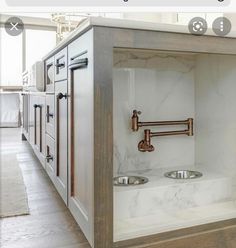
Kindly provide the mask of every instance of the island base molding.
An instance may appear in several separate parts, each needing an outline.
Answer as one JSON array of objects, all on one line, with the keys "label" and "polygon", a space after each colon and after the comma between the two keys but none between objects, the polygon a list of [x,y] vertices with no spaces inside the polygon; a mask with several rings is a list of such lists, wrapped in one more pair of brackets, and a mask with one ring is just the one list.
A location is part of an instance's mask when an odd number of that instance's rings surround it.
[{"label": "island base molding", "polygon": [[232,219],[223,221],[207,224],[197,226],[159,234],[147,236],[129,240],[121,241],[114,243],[114,248],[191,248],[232,248],[236,247],[236,219]]}]

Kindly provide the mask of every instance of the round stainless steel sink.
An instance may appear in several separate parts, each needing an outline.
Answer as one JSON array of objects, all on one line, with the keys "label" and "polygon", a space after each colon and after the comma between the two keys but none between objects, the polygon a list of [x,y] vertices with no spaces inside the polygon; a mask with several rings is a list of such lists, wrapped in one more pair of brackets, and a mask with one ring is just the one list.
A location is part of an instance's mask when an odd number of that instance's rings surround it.
[{"label": "round stainless steel sink", "polygon": [[118,176],[120,177],[115,177],[113,180],[114,185],[117,186],[134,186],[144,184],[148,182],[148,178],[139,176]]},{"label": "round stainless steel sink", "polygon": [[199,178],[203,176],[203,174],[197,171],[185,170],[176,170],[178,171],[174,171],[168,172],[164,174],[166,178],[167,177],[173,179],[194,179]]}]

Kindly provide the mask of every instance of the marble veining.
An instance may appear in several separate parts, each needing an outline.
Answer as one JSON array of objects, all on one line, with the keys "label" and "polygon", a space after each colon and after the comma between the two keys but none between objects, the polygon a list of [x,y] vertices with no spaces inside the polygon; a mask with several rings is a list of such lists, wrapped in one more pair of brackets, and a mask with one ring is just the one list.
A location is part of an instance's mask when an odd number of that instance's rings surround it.
[{"label": "marble veining", "polygon": [[[236,60],[235,56],[211,55],[204,54],[197,55],[157,53],[144,51],[126,51],[114,50],[113,90],[114,163],[114,176],[121,175],[141,175],[149,178],[149,182],[143,185],[128,187],[114,187],[114,233],[115,241],[163,232],[177,229],[236,217],[236,99],[235,95],[236,89],[235,79],[236,75]],[[150,153],[140,153],[137,148],[138,143],[143,137],[143,127],[137,132],[131,132],[130,120],[133,108],[142,111],[140,121],[175,120],[194,118],[194,136],[162,137],[153,138],[152,142],[156,150]],[[175,180],[164,177],[164,173],[175,169],[190,169],[202,172],[204,177],[191,180]],[[152,127],[152,131],[173,130],[173,127],[156,128]],[[182,129],[184,127],[174,127],[174,130]]]},{"label": "marble veining", "polygon": [[114,68],[145,68],[154,69],[158,71],[176,71],[184,73],[188,73],[194,69],[195,65],[195,61],[193,56],[189,55],[185,55],[178,53],[174,54],[162,53],[156,53],[152,51],[124,50],[118,50],[120,49],[114,51]]},{"label": "marble veining", "polygon": [[236,96],[235,98],[236,87],[235,80],[236,76],[236,72],[235,68],[236,64],[236,56],[202,55],[197,57],[195,78],[196,80],[195,87],[196,107],[196,132],[195,136],[196,140],[195,151],[195,160],[199,167],[205,167],[223,174],[236,178],[236,107]]},{"label": "marble veining", "polygon": [[163,213],[148,216],[133,218],[128,219],[116,220],[114,227],[114,240],[117,241],[129,239],[159,233],[161,233],[173,230],[209,223],[229,219],[236,218],[236,202],[235,200],[229,201],[212,204],[210,205],[191,208],[177,211],[171,214],[162,212]]},{"label": "marble veining", "polygon": [[148,184],[130,187],[114,187],[114,215],[115,219],[131,218],[151,215],[165,213],[171,214],[182,209],[185,209],[202,206],[229,200],[232,198],[232,181],[230,177],[225,177],[205,170],[203,178],[188,180],[175,180],[164,177],[163,169],[159,170],[151,171],[142,174],[143,176],[147,176],[150,181]]},{"label": "marble veining", "polygon": [[[194,118],[194,60],[192,56],[186,55],[180,56],[139,53],[135,54],[130,52],[126,53],[115,53],[114,60],[115,67],[113,72],[114,104],[114,174],[123,174],[131,170],[140,170],[194,164],[194,137],[187,137],[183,136],[175,137],[163,137],[152,140],[156,148],[155,152],[147,154],[140,153],[137,149],[137,144],[142,138],[143,133],[142,128],[139,132],[133,133],[130,127],[130,121],[132,110],[137,109],[142,111],[141,120],[170,120]],[[165,127],[165,130],[173,129],[173,127]],[[177,130],[184,127],[176,127]],[[161,131],[164,128],[157,128]],[[154,132],[157,129],[153,128]]]}]

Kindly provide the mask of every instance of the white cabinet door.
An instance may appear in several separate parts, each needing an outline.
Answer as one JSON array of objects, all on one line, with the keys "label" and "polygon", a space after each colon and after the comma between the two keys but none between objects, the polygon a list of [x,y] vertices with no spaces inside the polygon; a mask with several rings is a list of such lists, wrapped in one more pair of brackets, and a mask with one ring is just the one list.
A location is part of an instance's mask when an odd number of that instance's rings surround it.
[{"label": "white cabinet door", "polygon": [[67,80],[63,81],[57,82],[55,84],[55,121],[56,119],[55,128],[55,134],[56,154],[55,161],[56,165],[55,178],[55,185],[59,193],[65,202],[67,204],[68,174],[68,158],[67,125],[68,102],[67,95]]},{"label": "white cabinet door", "polygon": [[35,105],[37,101],[37,96],[33,95],[30,95],[29,100],[29,134],[30,138],[29,136],[29,141],[32,147],[36,146],[35,145],[35,112],[36,114],[35,109]]},{"label": "white cabinet door", "polygon": [[25,139],[29,140],[29,101],[30,95],[28,94],[23,93],[22,95],[23,111],[23,116],[22,131]]},{"label": "white cabinet door", "polygon": [[46,99],[44,95],[40,96],[41,95],[36,95],[32,97],[33,101],[33,109],[32,113],[33,117],[33,120],[32,125],[33,123],[32,131],[31,133],[33,137],[32,142],[33,140],[33,148],[35,152],[36,155],[40,161],[44,168],[45,166],[45,153],[46,155],[45,146],[45,118],[46,110],[45,112]]},{"label": "white cabinet door", "polygon": [[46,110],[45,112],[46,103],[46,99],[44,95],[29,95],[29,141],[36,155],[40,161],[44,168],[45,166],[45,157],[46,153],[45,142],[45,118]]},{"label": "white cabinet door", "polygon": [[69,101],[69,107],[68,111],[69,115],[69,157],[69,207],[73,215],[83,231],[86,237],[92,246],[93,248],[94,214],[94,184],[93,186],[94,176],[93,169],[94,163],[93,148],[94,146],[93,117],[93,49],[92,45],[93,39],[93,34],[91,30],[68,46],[69,83],[68,85]]}]

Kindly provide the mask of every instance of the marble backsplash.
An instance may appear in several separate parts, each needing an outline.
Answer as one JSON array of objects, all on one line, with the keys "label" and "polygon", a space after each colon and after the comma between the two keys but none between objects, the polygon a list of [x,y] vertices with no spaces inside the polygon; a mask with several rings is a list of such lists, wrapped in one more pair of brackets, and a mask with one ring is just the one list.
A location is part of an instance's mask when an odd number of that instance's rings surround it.
[{"label": "marble backsplash", "polygon": [[[122,174],[130,171],[149,170],[156,168],[167,168],[172,167],[194,165],[195,150],[194,137],[182,136],[158,137],[152,139],[152,143],[155,147],[155,151],[151,153],[140,153],[137,148],[138,143],[143,137],[144,128],[140,128],[139,132],[132,132],[130,123],[133,109],[141,110],[140,121],[175,120],[180,120],[195,117],[194,82],[194,74],[195,60],[193,56],[188,55],[158,54],[127,51],[129,52],[115,52],[114,59],[113,83],[114,87],[114,100],[113,104],[114,112],[114,174]],[[155,131],[184,129],[186,126],[158,128],[152,127],[151,130]]]},{"label": "marble backsplash", "polygon": [[[235,79],[236,75],[236,56],[216,55],[188,55],[157,53],[142,51],[118,51],[114,51],[114,68],[113,72],[114,96],[114,174],[123,174],[132,171],[142,171],[163,168],[194,166],[201,167],[236,177],[236,99],[235,95],[236,89]],[[131,116],[134,109],[141,110],[140,121],[175,120],[194,118],[194,137],[182,136],[156,137],[151,139],[156,151],[149,153],[140,153],[137,148],[138,142],[143,139],[143,127],[137,132],[131,132]],[[182,129],[186,127],[151,127],[151,131],[175,130]]]},{"label": "marble backsplash", "polygon": [[[115,51],[113,76],[114,94],[113,110],[114,140],[114,175],[123,174],[141,175],[150,179],[147,184],[129,187],[114,187],[114,241],[122,240],[174,230],[181,228],[234,218],[236,214],[236,94],[236,57],[219,55],[186,55],[130,51]],[[134,109],[141,110],[140,121],[175,120],[194,118],[194,137],[182,136],[156,137],[151,139],[156,151],[149,153],[139,152],[137,146],[139,141],[143,139],[143,127],[137,132],[131,132],[131,116]],[[204,174],[201,178],[192,180],[173,180],[163,176],[166,171],[181,169],[199,170]],[[186,127],[171,127],[157,128],[151,127],[151,131],[176,130]]]}]

